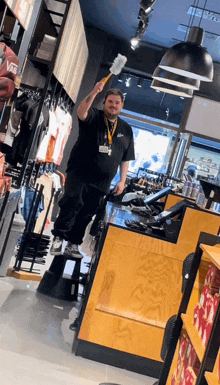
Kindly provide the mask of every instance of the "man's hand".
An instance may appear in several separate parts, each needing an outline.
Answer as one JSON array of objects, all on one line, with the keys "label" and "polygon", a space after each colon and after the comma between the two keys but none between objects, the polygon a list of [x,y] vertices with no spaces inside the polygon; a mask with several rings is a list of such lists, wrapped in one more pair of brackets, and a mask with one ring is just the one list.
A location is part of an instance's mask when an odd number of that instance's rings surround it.
[{"label": "man's hand", "polygon": [[87,117],[88,111],[92,104],[95,98],[98,93],[102,92],[102,91],[104,87],[104,83],[101,81],[97,83],[96,84],[90,94],[85,98],[83,100],[80,104],[77,110],[77,115],[80,120],[84,121]]},{"label": "man's hand", "polygon": [[124,182],[118,182],[113,191],[113,195],[115,196],[119,196],[118,195],[122,194],[122,193],[124,189]]},{"label": "man's hand", "polygon": [[97,94],[101,92],[102,92],[102,91],[104,87],[104,83],[101,81],[99,81],[94,87],[93,92]]}]

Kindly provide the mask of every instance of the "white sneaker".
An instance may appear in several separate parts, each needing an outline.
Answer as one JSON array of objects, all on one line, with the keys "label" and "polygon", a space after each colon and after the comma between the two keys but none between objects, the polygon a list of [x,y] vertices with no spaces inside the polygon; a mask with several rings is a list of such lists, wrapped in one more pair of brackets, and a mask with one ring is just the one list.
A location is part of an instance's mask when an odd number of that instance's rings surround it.
[{"label": "white sneaker", "polygon": [[68,242],[66,246],[64,251],[64,255],[66,255],[70,257],[77,258],[81,258],[79,259],[83,258],[82,254],[79,252],[78,245],[74,244],[73,244],[70,242]]}]

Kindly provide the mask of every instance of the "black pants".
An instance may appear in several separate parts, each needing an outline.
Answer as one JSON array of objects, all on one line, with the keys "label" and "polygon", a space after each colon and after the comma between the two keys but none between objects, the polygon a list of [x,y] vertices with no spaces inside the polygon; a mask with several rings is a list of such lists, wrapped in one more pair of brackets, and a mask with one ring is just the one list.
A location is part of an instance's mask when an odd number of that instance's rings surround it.
[{"label": "black pants", "polygon": [[67,174],[65,186],[65,191],[64,195],[59,202],[60,212],[54,224],[54,228],[51,233],[55,236],[58,236],[74,244],[80,245],[82,243],[86,228],[102,201],[105,194],[94,187],[91,186],[82,182],[76,177],[75,173],[71,169]]}]

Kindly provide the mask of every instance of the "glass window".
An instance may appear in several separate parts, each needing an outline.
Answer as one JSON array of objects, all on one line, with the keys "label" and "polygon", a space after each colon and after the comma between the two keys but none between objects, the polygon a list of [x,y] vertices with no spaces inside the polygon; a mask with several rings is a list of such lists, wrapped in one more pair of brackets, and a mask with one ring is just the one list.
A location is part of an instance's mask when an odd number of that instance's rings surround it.
[{"label": "glass window", "polygon": [[185,174],[189,171],[189,166],[191,170],[193,166],[196,172],[197,179],[201,179],[199,178],[214,180],[218,174],[218,170],[220,166],[220,149],[219,151],[220,143],[216,142],[209,141],[198,137],[193,137],[191,145],[189,149],[187,159],[184,166],[183,174]]},{"label": "glass window", "polygon": [[132,127],[134,137],[135,149],[135,155],[136,159],[130,163],[129,170],[134,173],[137,173],[139,168],[143,168],[148,169],[162,173],[166,171],[166,165],[164,161],[166,157],[167,152],[170,141],[170,136],[166,135],[154,133],[149,131],[137,128]]},{"label": "glass window", "polygon": [[[128,173],[138,175],[139,168],[143,168],[162,173],[166,173],[167,166],[174,143],[176,135],[176,130],[178,126],[170,123],[161,121],[156,119],[122,110],[126,115],[122,114],[121,118],[131,125],[134,137],[135,155],[135,160],[130,162]],[[118,169],[117,174],[112,182],[112,186],[118,182],[120,178]],[[158,125],[154,124],[158,122]]]}]

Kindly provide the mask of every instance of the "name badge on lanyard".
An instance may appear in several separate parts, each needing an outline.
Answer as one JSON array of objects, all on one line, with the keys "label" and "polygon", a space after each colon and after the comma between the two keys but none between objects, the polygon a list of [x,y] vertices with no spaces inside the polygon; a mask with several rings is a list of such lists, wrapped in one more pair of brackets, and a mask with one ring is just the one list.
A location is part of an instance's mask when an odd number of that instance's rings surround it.
[{"label": "name badge on lanyard", "polygon": [[112,152],[111,146],[104,145],[100,145],[99,148],[99,152],[101,153],[105,153],[109,155],[110,156]]},{"label": "name badge on lanyard", "polygon": [[108,153],[109,147],[106,145],[100,145],[99,148],[99,152],[102,153]]},{"label": "name badge on lanyard", "polygon": [[112,142],[113,136],[115,132],[117,125],[117,118],[114,122],[112,130],[109,129],[109,124],[107,119],[105,115],[104,120],[107,128],[108,136],[108,146],[99,146],[99,148],[101,147],[105,147],[105,149],[104,151],[100,151],[100,150],[98,151],[108,153],[109,156],[113,155],[112,154]]}]

